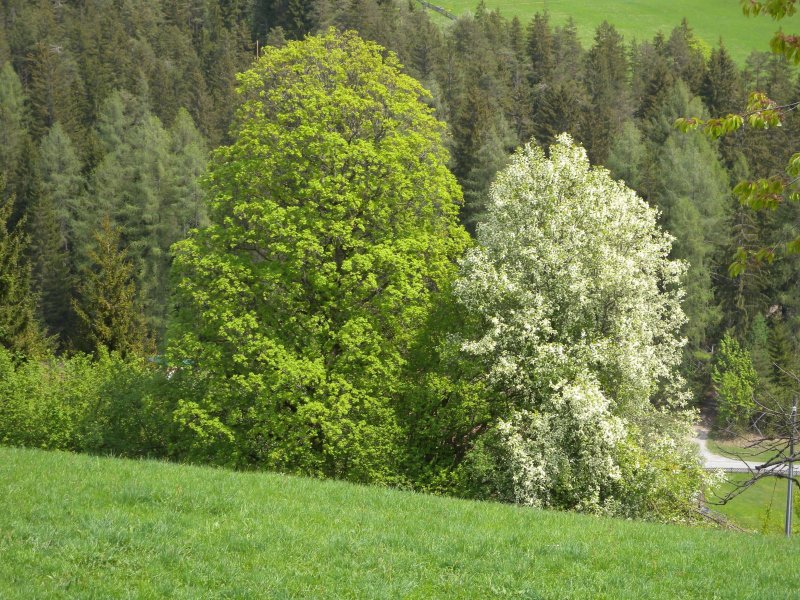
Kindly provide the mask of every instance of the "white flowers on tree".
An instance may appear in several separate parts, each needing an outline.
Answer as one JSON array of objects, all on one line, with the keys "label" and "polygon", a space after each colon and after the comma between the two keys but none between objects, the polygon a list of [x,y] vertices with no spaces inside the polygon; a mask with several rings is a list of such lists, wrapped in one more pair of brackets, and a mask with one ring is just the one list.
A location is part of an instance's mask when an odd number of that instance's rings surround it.
[{"label": "white flowers on tree", "polygon": [[[690,502],[700,474],[692,455],[683,446],[691,415],[684,408],[687,397],[676,369],[684,342],[679,331],[685,320],[681,307],[683,263],[668,258],[672,238],[656,226],[656,212],[604,169],[590,167],[585,151],[564,134],[550,149],[550,158],[532,144],[520,149],[494,182],[485,220],[477,229],[478,245],[466,255],[455,291],[458,300],[482,321],[475,335],[462,341],[462,350],[484,361],[489,385],[505,408],[493,431],[478,442],[467,462],[498,498],[534,506],[553,506],[619,514],[645,514],[653,510],[652,494],[671,490],[657,511],[677,513]],[[684,485],[674,485],[664,470],[684,475]],[[658,447],[658,456],[652,456],[649,449]]]}]

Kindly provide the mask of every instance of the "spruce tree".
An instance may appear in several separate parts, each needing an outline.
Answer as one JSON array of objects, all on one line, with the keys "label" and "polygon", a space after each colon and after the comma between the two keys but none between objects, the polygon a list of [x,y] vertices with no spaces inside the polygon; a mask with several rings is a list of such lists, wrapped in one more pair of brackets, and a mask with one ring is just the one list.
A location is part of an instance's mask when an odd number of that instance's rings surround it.
[{"label": "spruce tree", "polygon": [[591,103],[590,123],[585,138],[586,148],[593,163],[603,163],[607,158],[611,142],[629,115],[628,64],[626,53],[621,35],[605,20],[596,30],[594,44],[587,54],[585,70],[585,80]]},{"label": "spruce tree", "polygon": [[729,244],[730,233],[726,228],[726,215],[729,198],[729,180],[712,143],[701,134],[686,135],[668,126],[679,114],[702,114],[703,108],[699,98],[693,98],[684,82],[678,82],[649,129],[649,156],[645,169],[649,169],[644,183],[649,201],[660,209],[662,226],[676,237],[672,251],[674,257],[685,260],[689,266],[684,284],[687,291],[683,306],[689,320],[686,329],[690,351],[705,346],[712,329],[722,318],[714,293],[713,283],[716,274],[724,273],[726,265],[716,264],[717,250]]},{"label": "spruce tree", "polygon": [[78,294],[72,305],[79,321],[80,338],[77,343],[83,350],[96,351],[103,347],[111,351],[117,351],[124,355],[142,355],[153,351],[154,347],[148,333],[144,316],[139,305],[133,273],[133,267],[128,258],[127,251],[121,247],[120,232],[108,219],[104,219],[100,228],[94,235],[94,246],[88,254],[92,266],[82,271]]},{"label": "spruce tree", "polygon": [[33,270],[33,285],[39,301],[39,312],[49,335],[56,336],[56,341],[64,341],[63,335],[69,327],[72,277],[70,270],[70,257],[62,239],[62,233],[57,209],[51,196],[42,195],[38,198],[32,220],[32,228],[35,234],[31,246]]},{"label": "spruce tree", "polygon": [[701,44],[694,35],[685,17],[679,26],[674,28],[666,44],[666,52],[671,69],[676,76],[684,81],[692,93],[699,94],[704,78],[706,67],[706,63]]},{"label": "spruce tree", "polygon": [[549,19],[549,13],[536,13],[528,27],[528,33],[527,54],[529,62],[529,83],[534,86],[550,78],[555,67],[553,43],[553,34]]},{"label": "spruce tree", "polygon": [[541,145],[549,146],[560,133],[568,133],[580,142],[584,139],[584,132],[592,126],[586,121],[585,116],[590,109],[589,102],[585,88],[582,82],[571,78],[549,86],[540,92],[538,96],[534,117],[533,131],[536,139]]},{"label": "spruce tree", "polygon": [[[23,219],[12,228],[8,224],[13,211],[14,198],[0,196],[0,344],[22,357],[33,358],[41,355],[47,351],[47,342],[42,333],[36,315],[36,297],[31,290],[31,271],[26,255],[28,242]],[[0,190],[4,185],[0,179]]]},{"label": "spruce tree", "polygon": [[36,44],[28,58],[31,71],[29,91],[32,120],[31,132],[35,139],[41,138],[51,126],[58,122],[68,131],[74,134],[78,132],[78,124],[80,120],[76,104],[76,67],[65,45],[42,41]]},{"label": "spruce tree", "polygon": [[585,52],[578,37],[577,25],[570,16],[563,26],[555,28],[553,36],[553,54],[556,67],[551,76],[555,81],[562,82],[566,80],[582,80],[585,57]]},{"label": "spruce tree", "polygon": [[35,287],[39,295],[41,316],[50,334],[60,335],[62,339],[68,335],[71,324],[71,298],[75,272],[73,257],[76,240],[76,230],[79,226],[81,210],[85,208],[83,203],[84,181],[81,172],[81,163],[69,137],[57,122],[40,143],[38,171],[41,179],[40,192],[32,219],[32,229],[35,233],[32,245]]},{"label": "spruce tree", "polygon": [[721,41],[719,47],[712,50],[704,77],[700,92],[706,106],[712,115],[719,115],[731,113],[741,109],[743,100],[740,74],[738,69]]},{"label": "spruce tree", "polygon": [[17,170],[24,142],[27,137],[26,123],[25,96],[21,82],[10,62],[5,62],[0,70],[0,177],[5,183],[5,197],[9,196],[12,191],[13,179]]},{"label": "spruce tree", "polygon": [[473,156],[473,165],[463,180],[462,185],[464,196],[464,207],[461,214],[461,218],[467,229],[474,232],[476,226],[483,214],[486,206],[490,186],[498,171],[504,168],[507,163],[510,152],[515,142],[515,137],[503,119],[499,118],[496,126],[484,135],[482,143]]},{"label": "spruce tree", "polygon": [[663,35],[659,32],[652,41],[632,42],[630,49],[631,74],[630,87],[632,105],[635,116],[639,118],[647,118],[651,116],[649,110],[660,103],[660,99],[655,99],[651,96],[658,94],[658,90],[666,86],[653,83],[653,79],[664,80],[668,74],[670,87],[674,79],[669,71]]}]

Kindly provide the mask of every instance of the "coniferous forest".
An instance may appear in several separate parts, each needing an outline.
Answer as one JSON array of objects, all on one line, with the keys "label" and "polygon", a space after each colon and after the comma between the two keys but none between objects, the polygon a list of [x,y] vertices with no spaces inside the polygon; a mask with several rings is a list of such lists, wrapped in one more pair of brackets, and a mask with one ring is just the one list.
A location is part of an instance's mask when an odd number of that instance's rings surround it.
[{"label": "coniferous forest", "polygon": [[[579,42],[574,22],[554,26],[544,12],[523,23],[480,6],[443,28],[416,2],[387,0],[0,0],[0,443],[190,461],[393,485],[426,491],[617,515],[688,521],[704,479],[686,434],[700,411],[723,427],[746,427],[759,397],[788,405],[797,390],[800,288],[798,256],[763,253],[800,235],[800,204],[791,201],[764,212],[742,206],[731,190],[739,180],[780,176],[800,141],[800,119],[793,111],[768,131],[746,127],[718,140],[676,129],[675,119],[739,113],[757,89],[782,106],[797,100],[798,72],[780,55],[756,51],[740,66],[724,49],[698,43],[687,20],[649,40],[625,40],[609,22],[599,26],[589,48]],[[741,271],[728,270],[741,248],[756,257]]]}]

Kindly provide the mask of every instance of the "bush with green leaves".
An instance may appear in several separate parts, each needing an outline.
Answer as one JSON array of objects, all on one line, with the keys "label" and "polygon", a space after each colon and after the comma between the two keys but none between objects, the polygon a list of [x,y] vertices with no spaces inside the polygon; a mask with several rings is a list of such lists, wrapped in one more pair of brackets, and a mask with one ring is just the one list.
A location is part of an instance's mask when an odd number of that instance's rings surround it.
[{"label": "bush with green leaves", "polygon": [[101,350],[95,358],[81,354],[69,358],[52,356],[39,360],[17,361],[12,353],[0,346],[0,443],[38,448],[110,453],[128,456],[166,456],[171,453],[176,454],[172,434],[172,419],[167,399],[180,393],[160,371],[144,360],[131,358],[124,360],[116,353],[111,354]]},{"label": "bush with green leaves", "polygon": [[444,125],[434,118],[425,89],[405,74],[394,55],[352,33],[329,33],[266,50],[253,68],[239,76],[241,103],[231,133],[233,143],[214,152],[206,182],[210,203],[210,224],[175,246],[176,303],[179,309],[170,334],[169,353],[176,367],[189,360],[203,393],[180,402],[174,413],[188,444],[183,451],[229,465],[252,466],[360,481],[397,482],[405,435],[397,414],[399,399],[411,374],[406,369],[411,348],[439,296],[453,278],[468,237],[456,220],[462,192],[447,168],[448,154],[443,145]]},{"label": "bush with green leaves", "polygon": [[756,409],[755,396],[758,384],[758,379],[750,352],[746,349],[741,347],[737,340],[727,333],[721,341],[715,356],[714,364],[711,375],[717,398],[717,423],[719,427],[738,429],[748,426],[749,418]]}]

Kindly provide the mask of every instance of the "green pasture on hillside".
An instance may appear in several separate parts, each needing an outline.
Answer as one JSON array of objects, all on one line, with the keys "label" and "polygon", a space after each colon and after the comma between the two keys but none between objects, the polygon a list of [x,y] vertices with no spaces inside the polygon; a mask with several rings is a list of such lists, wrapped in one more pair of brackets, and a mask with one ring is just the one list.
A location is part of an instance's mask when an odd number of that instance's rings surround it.
[{"label": "green pasture on hillside", "polygon": [[776,452],[768,449],[772,446],[766,444],[749,447],[749,443],[743,440],[709,439],[707,443],[708,448],[711,452],[721,456],[744,460],[750,462],[765,462],[771,459],[775,458]]},{"label": "green pasture on hillside", "polygon": [[239,473],[215,469],[0,447],[0,599],[61,598],[381,598],[677,599],[791,598],[800,590],[800,544],[777,537],[617,520],[426,496],[412,493],[259,473]]},{"label": "green pasture on hillside", "polygon": [[[783,534],[785,530],[785,516],[787,489],[786,479],[767,477],[761,479],[724,505],[719,506],[711,505],[711,509],[725,515],[735,524],[747,530],[767,534]],[[737,485],[749,479],[749,474],[727,474],[728,481],[717,490],[717,494],[722,498]],[[800,536],[800,503],[797,498],[798,494],[795,488],[793,507],[793,533]],[[717,500],[712,494],[707,498],[711,501]]]},{"label": "green pasture on hillside", "polygon": [[[627,41],[651,39],[659,30],[666,35],[686,17],[697,36],[711,47],[716,46],[720,38],[736,60],[742,65],[752,50],[768,51],[772,34],[782,26],[787,32],[800,33],[800,19],[796,16],[776,22],[767,17],[744,17],[738,0],[602,0],[586,1],[546,0],[484,0],[488,9],[500,9],[501,14],[509,18],[517,15],[526,25],[536,12],[548,11],[554,24],[561,25],[571,16],[575,21],[582,41],[587,49],[591,43],[596,26],[606,20],[614,24]],[[479,0],[435,0],[431,3],[439,5],[457,15],[474,11]]]}]

